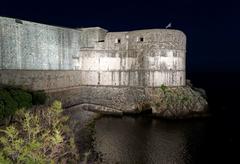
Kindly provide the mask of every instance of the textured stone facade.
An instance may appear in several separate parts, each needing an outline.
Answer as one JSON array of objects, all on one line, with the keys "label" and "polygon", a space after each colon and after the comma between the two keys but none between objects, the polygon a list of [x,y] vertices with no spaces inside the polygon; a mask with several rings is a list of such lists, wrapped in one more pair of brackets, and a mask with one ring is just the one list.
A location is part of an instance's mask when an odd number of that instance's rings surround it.
[{"label": "textured stone facade", "polygon": [[1,83],[5,84],[14,83],[18,85],[30,86],[35,89],[56,89],[82,85],[121,86],[158,87],[163,84],[170,86],[185,86],[186,36],[180,31],[176,30],[158,29],[140,30],[125,32],[107,32],[107,30],[97,27],[89,28],[71,29],[51,26],[14,19],[0,17],[0,70]]},{"label": "textured stone facade", "polygon": [[[60,99],[65,107],[79,105],[83,109],[117,114],[130,113],[138,113],[143,111],[146,103],[150,105],[153,114],[169,118],[180,118],[187,117],[192,114],[197,114],[205,112],[205,108],[207,104],[206,100],[190,88],[186,86],[185,68],[186,52],[186,37],[183,32],[177,30],[163,29],[153,29],[122,32],[110,32],[99,27],[72,29],[57,27],[8,18],[0,17],[0,84],[14,85],[19,86],[33,90],[45,90],[49,96],[49,103],[55,99]],[[170,102],[170,107],[165,94],[156,100],[164,100],[166,105],[159,106],[159,103],[152,103],[159,95],[158,91],[160,90],[162,84],[178,89],[172,91],[175,96],[176,102]],[[177,95],[177,91],[182,91],[191,98],[186,106],[182,105],[186,101],[184,95]]]},{"label": "textured stone facade", "polygon": [[143,112],[151,109],[153,115],[155,116],[173,119],[182,118],[189,118],[203,116],[208,116],[208,104],[206,100],[201,93],[192,88],[188,86],[182,87],[174,87],[168,88],[169,92],[165,95],[160,88],[156,88],[134,87],[121,87],[91,86],[79,86],[79,87],[58,91],[51,91],[47,93],[51,98],[50,103],[55,99],[62,101],[65,107],[77,106],[81,109],[86,110],[93,111],[105,114],[118,115],[122,115],[128,113],[134,114]]}]

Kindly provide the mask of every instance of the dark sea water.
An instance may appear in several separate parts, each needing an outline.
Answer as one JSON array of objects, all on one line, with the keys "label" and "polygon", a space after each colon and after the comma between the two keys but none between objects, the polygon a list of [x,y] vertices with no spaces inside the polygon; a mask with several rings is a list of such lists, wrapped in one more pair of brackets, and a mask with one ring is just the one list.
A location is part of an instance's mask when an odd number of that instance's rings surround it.
[{"label": "dark sea water", "polygon": [[238,133],[240,129],[240,115],[238,103],[240,103],[240,90],[237,84],[240,82],[233,74],[213,73],[215,74],[199,74],[189,75],[195,85],[206,89],[208,96],[212,117],[201,119],[196,119],[181,121],[174,121],[158,119],[153,119],[147,116],[142,116],[134,117],[126,116],[122,118],[104,117],[96,121],[95,129],[96,129],[94,145],[94,149],[99,155],[102,160],[102,163],[134,163],[138,164],[157,163],[175,163],[179,164],[190,163],[240,163],[240,151],[238,146],[239,137]]}]

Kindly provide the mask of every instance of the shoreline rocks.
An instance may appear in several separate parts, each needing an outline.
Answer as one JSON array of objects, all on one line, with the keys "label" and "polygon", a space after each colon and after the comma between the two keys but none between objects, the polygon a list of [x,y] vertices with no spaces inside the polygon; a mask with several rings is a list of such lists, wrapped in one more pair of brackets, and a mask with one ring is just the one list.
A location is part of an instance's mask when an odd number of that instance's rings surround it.
[{"label": "shoreline rocks", "polygon": [[152,97],[150,102],[152,110],[153,115],[166,118],[175,119],[179,119],[196,117],[200,117],[208,115],[208,103],[206,99],[206,95],[203,95],[203,91],[205,91],[201,89],[202,93],[197,90],[188,86],[184,86],[186,87],[168,88],[165,89],[161,88],[157,92],[151,93]]},{"label": "shoreline rocks", "polygon": [[[61,100],[66,107],[75,106],[77,105],[79,109],[81,109],[98,113],[105,115],[120,116],[127,114],[136,114],[151,113],[153,117],[158,117],[170,119],[181,119],[197,117],[202,117],[208,115],[208,104],[206,94],[203,89],[195,88],[190,86],[172,87],[168,87],[163,85],[159,88],[116,88],[112,89],[107,87],[90,87],[80,88],[79,90],[75,89],[73,92],[70,90],[62,92],[54,93],[54,96],[49,96],[55,99]],[[56,97],[57,94],[61,97]]]}]

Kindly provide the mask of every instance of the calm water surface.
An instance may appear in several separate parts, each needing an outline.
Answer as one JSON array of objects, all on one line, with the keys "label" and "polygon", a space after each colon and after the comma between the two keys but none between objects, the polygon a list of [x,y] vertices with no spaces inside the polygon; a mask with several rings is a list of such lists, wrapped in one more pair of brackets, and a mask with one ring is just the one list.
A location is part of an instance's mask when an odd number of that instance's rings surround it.
[{"label": "calm water surface", "polygon": [[94,148],[100,155],[102,159],[102,163],[131,163],[135,164],[160,163],[177,163],[181,164],[188,163],[219,163],[225,162],[230,163],[234,156],[233,149],[233,138],[223,119],[220,121],[214,118],[210,118],[198,120],[178,121],[170,121],[148,118],[150,117],[126,117],[121,118],[105,117],[98,119],[95,126],[96,130]]}]

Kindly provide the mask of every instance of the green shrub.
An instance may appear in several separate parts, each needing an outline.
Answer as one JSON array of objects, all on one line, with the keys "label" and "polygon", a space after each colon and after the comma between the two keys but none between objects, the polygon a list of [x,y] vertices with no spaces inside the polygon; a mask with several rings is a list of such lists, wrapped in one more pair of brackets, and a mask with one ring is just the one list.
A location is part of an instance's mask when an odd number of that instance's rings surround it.
[{"label": "green shrub", "polygon": [[0,161],[11,163],[65,163],[76,163],[79,159],[77,148],[76,149],[73,133],[70,129],[67,122],[68,121],[68,117],[62,115],[62,110],[60,102],[55,101],[51,107],[47,109],[46,108],[42,108],[30,111],[18,110],[16,113],[16,118],[18,123],[10,126],[3,130],[0,130],[2,132],[2,136],[0,138]]},{"label": "green shrub", "polygon": [[14,114],[17,109],[17,104],[11,96],[9,92],[8,91],[4,89],[0,89],[0,120],[1,120]]},{"label": "green shrub", "polygon": [[13,99],[17,102],[19,110],[20,108],[24,108],[26,109],[31,107],[32,105],[32,95],[29,93],[21,89],[10,89],[9,91]]},{"label": "green shrub", "polygon": [[163,84],[160,86],[160,90],[165,94],[168,88],[168,87]]},{"label": "green shrub", "polygon": [[33,105],[41,105],[45,104],[46,100],[47,100],[47,96],[45,92],[43,91],[35,91],[33,92],[32,93],[32,101]]}]

